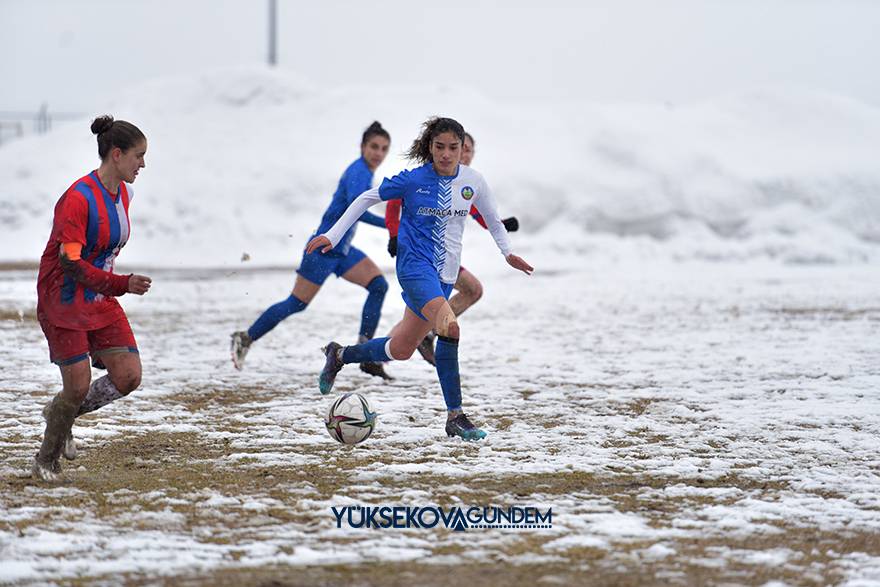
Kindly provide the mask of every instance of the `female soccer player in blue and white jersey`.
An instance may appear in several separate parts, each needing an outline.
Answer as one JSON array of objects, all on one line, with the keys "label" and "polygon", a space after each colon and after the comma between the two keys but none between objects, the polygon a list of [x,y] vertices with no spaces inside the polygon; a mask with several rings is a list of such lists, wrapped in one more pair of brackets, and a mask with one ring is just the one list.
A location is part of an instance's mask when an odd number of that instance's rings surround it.
[{"label": "female soccer player in blue and white jersey", "polygon": [[[458,277],[454,285],[456,292],[448,300],[450,306],[457,317],[473,305],[482,297],[483,287],[477,277],[463,266],[460,266]],[[394,258],[397,253],[397,236],[400,222],[401,200],[389,200],[386,205],[385,220],[390,236],[388,247],[389,254]],[[470,167],[475,154],[475,142],[473,136],[466,132],[461,151],[460,164]],[[424,359],[432,365],[435,365],[434,352],[434,340],[436,336],[432,330],[419,345],[417,349]],[[510,217],[502,220],[506,230],[513,233],[519,229],[519,223],[516,217]],[[474,206],[471,206],[470,215],[484,228],[489,228]]]},{"label": "female soccer player in blue and white jersey", "polygon": [[[242,369],[246,355],[252,344],[271,330],[285,318],[306,308],[331,273],[367,289],[368,295],[363,307],[359,338],[360,343],[372,339],[377,328],[388,283],[375,263],[360,250],[350,244],[356,229],[352,226],[357,219],[377,227],[385,227],[384,218],[365,211],[346,227],[327,254],[306,252],[302,259],[291,296],[269,307],[247,330],[233,333],[231,346],[233,364],[238,370]],[[316,233],[321,234],[335,224],[357,196],[372,186],[373,173],[386,158],[390,144],[390,134],[377,122],[373,122],[362,134],[361,156],[349,166],[343,174],[329,206]],[[381,363],[363,362],[360,368],[367,373],[389,379]]]},{"label": "female soccer player in blue and white jersey", "polygon": [[386,337],[347,347],[331,342],[325,347],[326,361],[319,379],[319,390],[325,394],[331,390],[337,374],[344,364],[408,359],[428,332],[434,329],[438,336],[435,358],[437,371],[448,412],[446,434],[476,441],[487,434],[475,426],[463,412],[458,361],[459,326],[447,300],[458,276],[461,252],[461,238],[471,205],[476,206],[508,264],[528,274],[534,270],[525,260],[512,253],[506,230],[498,214],[488,185],[478,172],[460,164],[461,149],[466,133],[457,121],[447,118],[432,118],[425,123],[422,132],[408,152],[409,158],[424,163],[421,167],[403,172],[360,195],[330,229],[312,239],[305,250],[310,253],[317,251],[328,252],[341,241],[349,227],[371,206],[382,201],[401,199],[403,203],[397,253],[397,274],[406,306],[403,318]]}]

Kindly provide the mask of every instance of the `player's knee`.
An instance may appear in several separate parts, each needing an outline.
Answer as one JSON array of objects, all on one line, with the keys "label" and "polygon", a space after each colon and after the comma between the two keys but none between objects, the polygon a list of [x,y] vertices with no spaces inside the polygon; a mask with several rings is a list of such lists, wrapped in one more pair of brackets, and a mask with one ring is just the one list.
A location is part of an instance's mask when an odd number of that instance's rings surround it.
[{"label": "player's knee", "polygon": [[384,276],[380,275],[370,281],[366,288],[371,294],[375,294],[384,296],[388,290],[388,283]]},{"label": "player's knee", "polygon": [[471,300],[471,303],[476,303],[483,295],[483,289],[482,285],[476,278],[470,286],[468,291],[468,295]]},{"label": "player's knee", "polygon": [[471,305],[482,297],[483,291],[482,285],[476,277],[469,273],[463,273],[456,284],[456,289],[458,289],[460,295],[464,296]]},{"label": "player's knee", "polygon": [[139,387],[141,380],[141,372],[133,370],[111,376],[111,380],[114,385],[121,395],[127,395]]},{"label": "player's knee", "polygon": [[400,361],[408,360],[412,356],[416,349],[416,346],[407,344],[398,337],[392,337],[388,349],[392,359]]}]

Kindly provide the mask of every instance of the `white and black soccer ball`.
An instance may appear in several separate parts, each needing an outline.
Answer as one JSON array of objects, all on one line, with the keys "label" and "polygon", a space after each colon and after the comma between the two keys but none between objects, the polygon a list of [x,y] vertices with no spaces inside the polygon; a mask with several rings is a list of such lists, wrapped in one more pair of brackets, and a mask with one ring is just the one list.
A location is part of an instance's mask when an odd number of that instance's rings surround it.
[{"label": "white and black soccer ball", "polygon": [[351,445],[357,444],[367,439],[372,433],[375,428],[377,415],[373,410],[365,397],[357,393],[345,393],[332,402],[325,418],[325,425],[330,436],[341,443]]}]

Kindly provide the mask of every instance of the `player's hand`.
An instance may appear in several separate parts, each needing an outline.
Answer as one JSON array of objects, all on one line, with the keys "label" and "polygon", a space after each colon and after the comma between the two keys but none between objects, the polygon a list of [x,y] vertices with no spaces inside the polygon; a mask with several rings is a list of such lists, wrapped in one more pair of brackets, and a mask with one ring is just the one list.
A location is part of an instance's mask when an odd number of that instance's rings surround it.
[{"label": "player's hand", "polygon": [[309,254],[320,248],[322,253],[328,253],[333,247],[331,242],[325,235],[318,235],[310,240],[306,248],[306,253]]},{"label": "player's hand", "polygon": [[525,261],[525,260],[518,256],[513,254],[509,254],[506,258],[509,265],[529,275],[534,271],[534,268]]},{"label": "player's hand", "polygon": [[502,222],[507,232],[516,232],[519,227],[519,223],[516,217],[508,217],[510,218],[503,219]]},{"label": "player's hand", "polygon": [[387,249],[391,257],[396,257],[397,251],[398,237],[393,235],[389,240]]},{"label": "player's hand", "polygon": [[128,288],[128,292],[138,295],[144,295],[151,288],[151,278],[141,275],[133,274],[129,277]]}]

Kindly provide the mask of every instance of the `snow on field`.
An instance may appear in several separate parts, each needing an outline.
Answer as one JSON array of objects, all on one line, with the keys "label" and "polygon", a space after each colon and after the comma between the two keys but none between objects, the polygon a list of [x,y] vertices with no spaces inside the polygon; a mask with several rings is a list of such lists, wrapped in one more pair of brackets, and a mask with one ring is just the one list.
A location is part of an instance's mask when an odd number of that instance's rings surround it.
[{"label": "snow on field", "polygon": [[[319,87],[289,74],[247,68],[149,82],[96,109],[135,121],[149,136],[148,166],[135,185],[132,239],[119,258],[120,270],[152,274],[155,287],[145,298],[123,297],[139,343],[146,372],[136,394],[76,423],[83,454],[66,468],[69,483],[49,490],[27,479],[27,470],[42,433],[39,409],[60,385],[35,316],[35,271],[23,265],[0,270],[0,483],[0,582],[137,581],[194,584],[447,584],[451,568],[461,584],[582,584],[586,577],[619,584],[880,584],[880,403],[880,273],[876,270],[880,238],[880,111],[839,96],[771,88],[693,105],[507,105],[458,87]],[[446,439],[436,374],[419,359],[388,366],[397,379],[385,385],[350,367],[341,373],[336,390],[365,392],[381,414],[376,435],[355,450],[334,444],[321,425],[326,404],[315,383],[327,339],[354,342],[364,292],[334,279],[311,305],[258,343],[240,374],[229,365],[228,337],[290,291],[293,269],[367,123],[379,118],[392,132],[394,154],[404,151],[427,115],[458,117],[477,138],[476,164],[494,188],[502,214],[520,217],[513,248],[537,268],[529,278],[506,267],[486,232],[472,224],[465,236],[464,263],[484,281],[486,296],[462,317],[461,361],[466,409],[491,432],[486,442],[471,444]],[[53,203],[70,183],[96,165],[94,139],[85,120],[0,148],[0,261],[35,263],[46,243]],[[337,529],[332,506],[552,507],[552,529]],[[392,283],[379,330],[388,329],[403,310],[382,230],[363,226],[354,241],[376,260]],[[405,166],[395,154],[377,173],[377,181]]]},{"label": "snow on field", "polygon": [[[331,282],[305,314],[295,315],[254,347],[243,372],[234,372],[228,359],[227,336],[285,294],[291,281],[290,271],[156,271],[154,290],[143,298],[124,298],[141,350],[146,374],[137,394],[76,423],[83,455],[67,467],[70,484],[48,491],[25,478],[41,432],[40,407],[59,385],[33,314],[32,271],[0,272],[1,347],[0,408],[3,444],[0,549],[4,579],[26,581],[81,577],[222,577],[249,569],[315,584],[320,577],[340,579],[347,565],[378,573],[410,571],[424,576],[453,563],[464,574],[490,560],[516,571],[518,579],[576,582],[591,575],[668,584],[780,581],[784,584],[869,584],[880,580],[878,353],[880,275],[865,265],[838,267],[677,263],[626,266],[610,263],[524,277],[503,266],[497,257],[474,258],[472,265],[486,283],[486,297],[463,317],[462,367],[466,409],[491,432],[486,442],[473,445],[447,439],[443,433],[443,405],[434,372],[420,359],[388,366],[397,379],[386,385],[348,366],[340,375],[337,390],[365,392],[380,413],[378,431],[355,450],[334,443],[321,425],[327,402],[315,389],[322,343],[354,340],[363,291],[342,281]],[[351,505],[439,506],[552,507],[552,529],[338,529],[330,508]],[[403,308],[395,285],[386,304],[382,328],[388,328]]]}]

